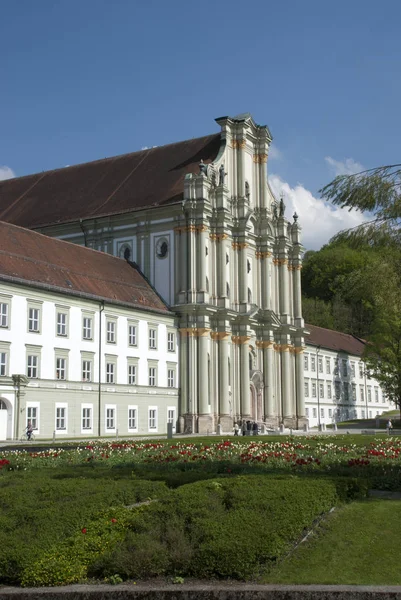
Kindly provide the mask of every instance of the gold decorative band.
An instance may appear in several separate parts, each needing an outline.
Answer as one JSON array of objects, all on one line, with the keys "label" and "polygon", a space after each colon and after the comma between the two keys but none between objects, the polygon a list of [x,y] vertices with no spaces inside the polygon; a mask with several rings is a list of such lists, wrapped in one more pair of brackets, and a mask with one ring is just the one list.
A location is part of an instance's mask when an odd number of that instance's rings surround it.
[{"label": "gold decorative band", "polygon": [[274,347],[274,343],[273,341],[269,341],[259,340],[261,341],[256,341],[256,347],[260,349],[263,349],[270,348]]},{"label": "gold decorative band", "polygon": [[293,353],[294,352],[296,354],[300,354],[304,352],[306,348],[306,347],[301,346],[299,347],[294,347]]},{"label": "gold decorative band", "polygon": [[181,336],[196,337],[204,337],[208,336],[211,330],[206,328],[183,328],[179,329]]},{"label": "gold decorative band", "polygon": [[268,258],[272,256],[272,253],[268,251],[257,251],[255,254],[255,255],[257,259],[261,259]]},{"label": "gold decorative band", "polygon": [[251,338],[250,336],[232,336],[232,342],[237,345],[242,345],[247,343]]},{"label": "gold decorative band", "polygon": [[210,234],[209,238],[212,240],[219,242],[220,241],[228,238],[230,236],[226,233],[222,233],[218,234],[214,233],[212,234]]},{"label": "gold decorative band", "polygon": [[238,140],[233,140],[231,141],[231,145],[233,149],[244,149],[246,146],[246,140],[244,139],[240,139]]},{"label": "gold decorative band", "polygon": [[275,344],[274,347],[275,350],[279,352],[293,352],[294,346],[286,344]]},{"label": "gold decorative band", "polygon": [[214,340],[224,340],[230,337],[230,333],[226,332],[211,332],[210,337]]},{"label": "gold decorative band", "polygon": [[235,250],[241,250],[246,248],[249,247],[249,244],[245,242],[233,242],[232,244],[232,248]]},{"label": "gold decorative band", "polygon": [[267,154],[254,154],[253,157],[253,162],[254,162],[258,164],[263,164],[267,162]]},{"label": "gold decorative band", "polygon": [[283,258],[281,259],[274,259],[273,262],[274,265],[281,266],[288,264],[288,260]]},{"label": "gold decorative band", "polygon": [[189,226],[175,227],[174,230],[175,232],[180,233],[189,232],[187,231],[194,232],[204,232],[208,231],[208,227],[205,225],[197,225],[199,226],[193,225],[187,225]]}]

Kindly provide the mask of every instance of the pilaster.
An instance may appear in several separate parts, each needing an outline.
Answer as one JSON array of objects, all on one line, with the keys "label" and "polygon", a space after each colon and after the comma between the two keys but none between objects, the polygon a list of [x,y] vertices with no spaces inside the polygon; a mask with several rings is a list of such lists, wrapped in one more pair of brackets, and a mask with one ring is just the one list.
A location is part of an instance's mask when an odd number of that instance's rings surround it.
[{"label": "pilaster", "polygon": [[232,342],[239,346],[240,360],[240,409],[242,418],[249,417],[250,415],[250,388],[249,365],[249,341],[251,337],[247,335],[243,335],[239,336],[232,336]]}]

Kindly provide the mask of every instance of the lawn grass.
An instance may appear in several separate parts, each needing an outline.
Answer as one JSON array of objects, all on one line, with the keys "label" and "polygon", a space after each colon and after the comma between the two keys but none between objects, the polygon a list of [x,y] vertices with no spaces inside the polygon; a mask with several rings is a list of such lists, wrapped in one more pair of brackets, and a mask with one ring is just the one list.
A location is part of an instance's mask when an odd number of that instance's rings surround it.
[{"label": "lawn grass", "polygon": [[370,499],[363,501],[357,501],[343,506],[325,519],[318,528],[316,533],[303,543],[287,558],[280,562],[263,577],[263,583],[308,584],[380,585],[401,585],[400,552],[401,500],[384,500]]}]

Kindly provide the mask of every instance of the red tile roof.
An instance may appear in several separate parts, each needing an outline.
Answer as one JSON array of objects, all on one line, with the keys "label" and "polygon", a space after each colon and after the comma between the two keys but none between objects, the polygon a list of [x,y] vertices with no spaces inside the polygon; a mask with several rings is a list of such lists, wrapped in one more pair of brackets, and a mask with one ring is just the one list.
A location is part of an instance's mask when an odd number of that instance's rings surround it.
[{"label": "red tile roof", "polygon": [[352,335],[312,325],[306,324],[305,329],[310,332],[310,335],[306,336],[306,343],[315,345],[338,352],[343,352],[359,356],[363,354],[365,347],[364,341]]},{"label": "red tile roof", "polygon": [[164,313],[171,312],[144,277],[136,268],[122,259],[71,243],[55,239],[8,223],[0,222],[0,280],[26,284],[54,291],[127,305],[143,310],[151,310]]},{"label": "red tile roof", "polygon": [[201,159],[206,163],[212,162],[217,156],[221,141],[220,133],[185,141],[83,164],[7,180],[0,182],[0,220],[30,228],[133,211],[141,208],[164,205],[182,199],[185,175],[191,172],[199,172],[198,165]]}]

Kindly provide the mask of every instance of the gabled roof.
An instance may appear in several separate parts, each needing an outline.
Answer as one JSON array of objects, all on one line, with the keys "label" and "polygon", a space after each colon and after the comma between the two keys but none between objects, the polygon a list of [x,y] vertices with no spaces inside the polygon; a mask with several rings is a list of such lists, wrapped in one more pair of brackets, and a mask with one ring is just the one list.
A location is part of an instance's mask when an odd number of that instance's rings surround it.
[{"label": "gabled roof", "polygon": [[207,164],[211,162],[217,157],[221,141],[220,133],[208,136],[157,147],[119,156],[22,177],[0,181],[0,220],[25,227],[32,228],[133,211],[143,208],[164,205],[182,199],[184,186],[184,178],[186,174],[199,171],[198,165],[201,159]]},{"label": "gabled roof", "polygon": [[0,222],[0,280],[18,283],[62,293],[125,305],[140,309],[172,314],[166,305],[152,287],[133,264],[119,258],[74,244],[49,237],[8,223]]},{"label": "gabled roof", "polygon": [[352,335],[312,325],[306,324],[305,329],[310,332],[310,335],[306,336],[306,343],[332,350],[336,352],[343,352],[359,356],[363,354],[365,347],[364,341]]}]

